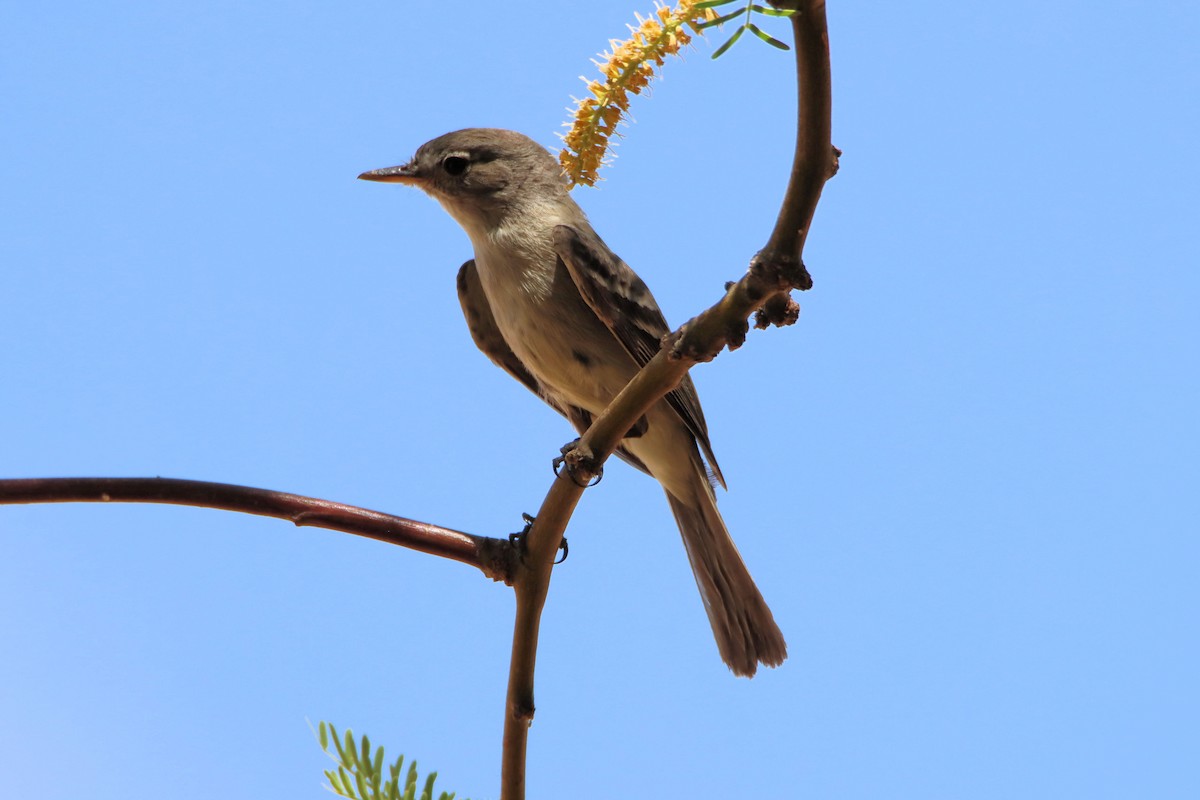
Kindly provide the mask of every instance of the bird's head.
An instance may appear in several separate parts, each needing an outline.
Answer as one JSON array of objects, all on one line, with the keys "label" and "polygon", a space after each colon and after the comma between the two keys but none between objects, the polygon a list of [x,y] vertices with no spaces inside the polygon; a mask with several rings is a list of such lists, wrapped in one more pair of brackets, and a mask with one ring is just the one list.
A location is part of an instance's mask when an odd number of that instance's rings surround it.
[{"label": "bird's head", "polygon": [[523,134],[503,129],[471,128],[445,134],[422,145],[407,164],[364,172],[357,177],[364,180],[407,184],[421,189],[439,201],[465,229],[493,229],[504,224],[512,214],[531,213],[538,205],[559,202],[567,196],[567,182],[559,164],[545,148]]}]

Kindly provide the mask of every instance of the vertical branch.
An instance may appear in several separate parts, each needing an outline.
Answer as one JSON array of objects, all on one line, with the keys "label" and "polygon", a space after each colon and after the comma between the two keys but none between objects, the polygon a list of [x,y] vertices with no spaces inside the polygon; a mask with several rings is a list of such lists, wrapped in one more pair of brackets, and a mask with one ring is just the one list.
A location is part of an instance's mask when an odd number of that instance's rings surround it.
[{"label": "vertical branch", "polygon": [[796,149],[786,194],[769,242],[753,260],[748,274],[715,306],[687,323],[620,393],[571,449],[565,452],[570,469],[564,469],[549,492],[526,539],[526,554],[515,579],[516,609],[503,741],[501,800],[524,800],[528,730],[534,715],[534,672],[540,621],[558,545],[586,484],[633,424],[676,385],[692,365],[726,347],[740,344],[735,331],[745,329],[747,316],[767,304],[786,297],[791,288],[810,289],[812,282],[801,261],[802,249],[825,181],[836,172],[837,154],[831,143],[831,76],[824,0],[769,0],[778,7],[797,10],[791,19],[796,42],[799,105]]},{"label": "vertical branch", "polygon": [[837,171],[837,152],[831,144],[832,98],[828,32],[824,0],[772,0],[771,4],[779,8],[790,8],[795,12],[790,18],[794,34],[798,93],[796,143],[788,186],[773,230],[767,244],[754,260],[753,267],[778,271],[798,288],[807,289],[813,284],[800,256],[825,182]]},{"label": "vertical branch", "polygon": [[541,615],[548,591],[554,559],[568,522],[581,496],[590,473],[581,466],[573,478],[565,467],[552,485],[525,540],[526,549],[514,583],[516,602],[513,643],[507,692],[502,757],[501,800],[523,800],[525,796],[525,773],[528,733],[534,714],[534,675]]}]

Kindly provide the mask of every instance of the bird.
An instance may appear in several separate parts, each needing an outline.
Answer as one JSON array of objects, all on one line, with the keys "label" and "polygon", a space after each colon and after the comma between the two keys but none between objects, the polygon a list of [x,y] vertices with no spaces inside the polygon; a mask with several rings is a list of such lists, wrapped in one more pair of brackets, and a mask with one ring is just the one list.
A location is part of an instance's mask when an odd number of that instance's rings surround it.
[{"label": "bird", "polygon": [[[581,434],[660,348],[661,338],[672,330],[643,280],[603,242],[569,192],[569,184],[556,158],[533,139],[514,131],[492,128],[469,128],[444,134],[420,146],[406,164],[360,173],[359,179],[412,185],[437,200],[466,233],[475,253],[456,276],[459,299],[473,342],[491,360],[560,413]],[[661,483],[678,526],[722,660],[735,675],[752,677],[760,664],[774,667],[786,660],[786,642],[717,509],[714,484],[726,485],[711,446],[707,426],[693,382],[686,375],[676,389],[652,407],[622,440],[615,454]]]}]

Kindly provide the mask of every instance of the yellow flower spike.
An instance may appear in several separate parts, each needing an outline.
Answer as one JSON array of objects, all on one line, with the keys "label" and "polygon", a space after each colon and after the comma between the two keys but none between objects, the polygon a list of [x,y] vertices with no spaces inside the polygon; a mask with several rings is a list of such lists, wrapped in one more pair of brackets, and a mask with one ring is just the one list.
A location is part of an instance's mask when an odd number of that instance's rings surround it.
[{"label": "yellow flower spike", "polygon": [[609,40],[610,53],[601,54],[601,61],[595,62],[605,82],[584,79],[591,97],[575,101],[570,129],[563,135],[564,147],[559,156],[559,161],[573,185],[595,185],[600,167],[605,165],[611,137],[620,135],[616,130],[629,108],[629,94],[637,95],[648,87],[655,74],[655,68],[664,65],[666,56],[678,54],[681,48],[693,40],[688,30],[701,34],[700,23],[718,16],[712,9],[695,9],[698,0],[680,0],[675,8],[656,3],[654,11],[648,18],[635,13],[636,26],[627,25],[631,37],[625,41]]}]

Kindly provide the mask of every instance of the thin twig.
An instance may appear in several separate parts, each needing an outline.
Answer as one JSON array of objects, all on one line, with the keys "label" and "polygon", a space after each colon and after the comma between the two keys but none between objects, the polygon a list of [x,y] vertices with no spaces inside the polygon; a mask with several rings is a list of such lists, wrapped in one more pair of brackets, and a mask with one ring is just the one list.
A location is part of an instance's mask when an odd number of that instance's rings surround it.
[{"label": "thin twig", "polygon": [[[722,300],[667,337],[661,350],[620,393],[566,455],[577,468],[572,478],[565,468],[553,484],[526,539],[527,553],[515,579],[517,606],[505,718],[501,800],[524,800],[528,730],[534,714],[534,673],[540,618],[547,594],[554,556],[570,517],[592,472],[609,456],[633,424],[676,385],[695,363],[713,358],[723,347],[737,348],[744,339],[749,315],[782,297],[786,310],[790,290],[810,288],[811,282],[801,260],[802,249],[823,185],[836,169],[836,153],[831,142],[831,93],[827,27],[824,0],[793,1],[777,4],[798,8],[793,16],[799,89],[799,116],[796,152],[789,184],[775,228],[766,247],[755,258],[748,273],[728,290]],[[794,315],[770,314],[776,325],[794,321]]]},{"label": "thin twig", "polygon": [[362,536],[462,562],[478,568],[490,578],[511,583],[514,562],[513,549],[508,540],[477,536],[430,524],[335,502],[270,490],[211,482],[163,478],[35,478],[0,480],[0,504],[88,502],[158,503],[184,505],[234,511],[289,520],[298,526],[318,527]]}]

